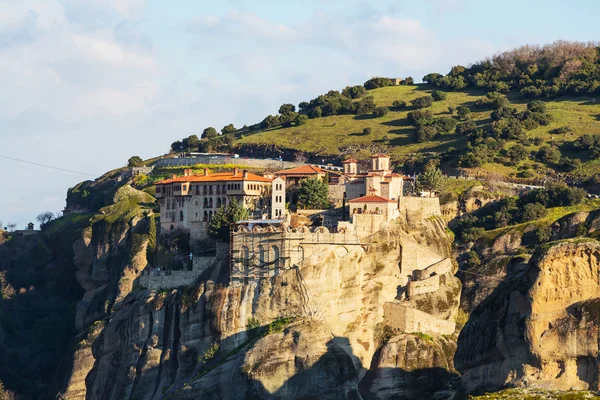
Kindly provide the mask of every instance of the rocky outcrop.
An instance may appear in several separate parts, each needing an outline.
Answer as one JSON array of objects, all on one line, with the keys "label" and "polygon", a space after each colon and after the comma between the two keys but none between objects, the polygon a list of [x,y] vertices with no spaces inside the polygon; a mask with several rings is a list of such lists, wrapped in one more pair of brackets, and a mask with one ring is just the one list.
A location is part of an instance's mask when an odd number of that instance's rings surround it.
[{"label": "rocky outcrop", "polygon": [[[384,320],[384,304],[401,300],[409,277],[414,271],[444,260],[450,255],[450,240],[441,219],[430,219],[408,227],[404,222],[382,230],[364,244],[341,256],[331,249],[308,259],[300,267],[284,271],[276,277],[254,281],[238,286],[228,286],[207,280],[187,289],[168,292],[142,291],[130,293],[112,308],[109,322],[92,347],[95,363],[86,380],[88,398],[100,399],[221,398],[300,398],[311,395],[317,398],[361,399],[359,383],[372,365],[386,366],[391,360],[372,363],[380,345],[376,333]],[[426,308],[438,318],[454,319],[461,287],[451,264],[439,275],[440,290],[404,300],[408,306]],[[267,334],[272,324],[285,316],[296,320],[281,332],[272,333],[260,338],[253,333],[256,328]],[[440,364],[410,375],[422,383],[427,372],[451,367]],[[378,398],[398,398],[383,390]],[[412,350],[415,342],[407,341],[405,346]],[[387,379],[404,379],[403,376],[390,375]],[[441,345],[429,350],[433,355]],[[220,275],[213,271],[209,275]]]},{"label": "rocky outcrop", "polygon": [[369,371],[361,382],[361,391],[365,398],[382,399],[423,399],[427,398],[450,399],[459,385],[459,374],[454,370],[453,359],[456,347],[455,338],[447,336],[433,335],[414,335],[402,334],[392,338],[382,347]]},{"label": "rocky outcrop", "polygon": [[526,269],[499,285],[497,289],[475,309],[459,337],[455,363],[456,367],[462,374],[463,387],[470,392],[492,391],[515,386],[540,387],[558,390],[581,389],[598,389],[598,351],[600,316],[597,306],[600,302],[600,243],[590,239],[575,239],[548,244],[539,248],[531,259]]}]

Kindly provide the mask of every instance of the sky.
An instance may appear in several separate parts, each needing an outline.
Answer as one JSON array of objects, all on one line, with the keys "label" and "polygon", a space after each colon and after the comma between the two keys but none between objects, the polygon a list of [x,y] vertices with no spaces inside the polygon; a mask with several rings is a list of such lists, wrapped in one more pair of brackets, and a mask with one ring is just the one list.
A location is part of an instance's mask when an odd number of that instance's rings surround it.
[{"label": "sky", "polygon": [[[16,222],[21,229],[41,212],[62,210],[68,188],[125,164],[132,154],[146,159],[167,152],[172,142],[212,126],[219,130],[229,123],[240,126],[257,122],[269,114],[275,114],[282,103],[298,103],[328,91],[363,82],[373,76],[413,77],[418,81],[429,72],[447,73],[454,64],[466,65],[505,50],[527,44],[545,44],[557,40],[598,41],[597,17],[600,13],[600,1],[527,0],[495,2],[462,0],[382,1],[325,0],[317,1],[233,0],[0,0],[0,222]],[[54,170],[12,160],[7,157],[53,166],[64,170]]]}]

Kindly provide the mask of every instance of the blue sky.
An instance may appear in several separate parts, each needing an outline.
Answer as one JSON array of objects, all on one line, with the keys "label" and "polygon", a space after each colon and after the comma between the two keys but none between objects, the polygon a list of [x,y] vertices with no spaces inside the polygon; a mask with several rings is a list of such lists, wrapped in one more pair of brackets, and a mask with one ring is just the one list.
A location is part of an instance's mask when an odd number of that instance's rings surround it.
[{"label": "blue sky", "polygon": [[[258,121],[285,102],[297,103],[330,90],[361,83],[374,75],[421,77],[429,72],[447,72],[453,65],[473,62],[490,55],[525,44],[543,44],[558,40],[598,41],[597,18],[600,13],[600,3],[593,1],[512,1],[496,2],[457,0],[387,1],[259,1],[59,0],[0,0],[0,154],[96,175],[123,165],[131,154],[149,158],[166,152],[171,142],[212,126],[219,129],[230,122],[237,126]],[[41,212],[62,210],[67,189],[86,177],[82,175],[45,169],[0,158],[1,175],[0,220],[17,222],[21,228]]]}]

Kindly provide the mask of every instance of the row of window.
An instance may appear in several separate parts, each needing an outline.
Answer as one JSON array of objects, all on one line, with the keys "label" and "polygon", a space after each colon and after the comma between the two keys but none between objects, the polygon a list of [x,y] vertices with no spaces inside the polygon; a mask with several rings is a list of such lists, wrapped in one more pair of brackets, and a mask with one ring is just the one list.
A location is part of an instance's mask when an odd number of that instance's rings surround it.
[{"label": "row of window", "polygon": [[275,196],[275,202],[278,203],[282,203],[283,201],[283,196]]}]

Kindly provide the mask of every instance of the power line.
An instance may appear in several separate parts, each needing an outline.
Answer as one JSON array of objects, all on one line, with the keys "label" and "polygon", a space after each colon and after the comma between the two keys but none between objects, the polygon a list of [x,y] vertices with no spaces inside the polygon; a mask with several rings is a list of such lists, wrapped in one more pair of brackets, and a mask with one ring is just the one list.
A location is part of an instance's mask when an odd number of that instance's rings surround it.
[{"label": "power line", "polygon": [[0,154],[0,158],[4,158],[10,160],[21,162],[27,164],[29,164],[43,167],[60,171],[68,172],[87,176],[95,177],[99,176],[98,175],[81,172],[62,168],[47,165],[33,162],[19,159],[7,156],[1,155]]}]

